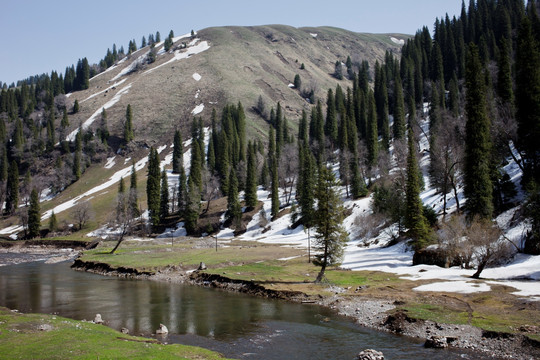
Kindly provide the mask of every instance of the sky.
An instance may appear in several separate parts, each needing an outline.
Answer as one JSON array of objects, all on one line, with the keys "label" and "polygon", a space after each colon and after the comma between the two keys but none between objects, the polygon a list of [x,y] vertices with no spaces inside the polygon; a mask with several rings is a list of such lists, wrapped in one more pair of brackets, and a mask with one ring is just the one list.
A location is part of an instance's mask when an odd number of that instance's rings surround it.
[{"label": "sky", "polygon": [[163,38],[172,29],[176,36],[214,26],[238,25],[243,26],[275,24],[283,24],[297,27],[310,26],[334,26],[357,32],[413,34],[424,25],[432,30],[435,19],[448,13],[450,17],[460,14],[462,0],[342,0],[338,2],[326,0],[269,0],[265,1],[247,0],[144,0],[94,0],[90,1],[66,0],[0,0],[0,32],[2,39],[0,50],[0,81],[9,84],[36,74],[50,73],[53,69],[63,74],[66,67],[76,63],[79,58],[87,57],[90,63],[99,63],[113,43],[126,49],[130,40],[135,39],[138,47],[143,36],[159,31]]}]

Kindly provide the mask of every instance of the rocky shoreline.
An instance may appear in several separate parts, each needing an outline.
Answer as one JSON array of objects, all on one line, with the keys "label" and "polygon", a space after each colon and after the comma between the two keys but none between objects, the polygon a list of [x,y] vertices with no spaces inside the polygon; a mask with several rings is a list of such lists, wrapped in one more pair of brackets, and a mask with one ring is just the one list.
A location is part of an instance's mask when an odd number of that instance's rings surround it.
[{"label": "rocky shoreline", "polygon": [[377,330],[411,337],[426,340],[426,346],[444,348],[448,347],[462,349],[474,358],[474,354],[482,358],[527,360],[540,358],[540,342],[531,339],[522,335],[486,331],[470,325],[461,325],[443,324],[410,318],[404,311],[391,311],[397,308],[397,304],[393,300],[381,299],[373,299],[360,296],[342,296],[337,291],[335,295],[329,297],[317,296],[310,296],[298,291],[280,291],[268,289],[256,282],[231,279],[220,275],[196,271],[192,272],[187,272],[176,266],[170,266],[156,273],[140,271],[128,268],[113,268],[103,263],[88,263],[75,258],[72,268],[79,271],[86,271],[103,275],[135,278],[180,283],[189,283],[194,285],[215,288],[227,291],[239,292],[262,297],[271,298],[295,302],[315,304],[331,308],[341,315],[354,319],[360,325]]}]

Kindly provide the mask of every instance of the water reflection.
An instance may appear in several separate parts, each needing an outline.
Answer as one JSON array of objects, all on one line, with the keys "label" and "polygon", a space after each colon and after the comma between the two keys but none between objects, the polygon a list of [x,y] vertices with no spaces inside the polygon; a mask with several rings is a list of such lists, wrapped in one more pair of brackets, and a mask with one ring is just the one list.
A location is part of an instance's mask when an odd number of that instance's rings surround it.
[{"label": "water reflection", "polygon": [[462,359],[457,352],[425,350],[417,343],[404,338],[372,331],[362,328],[347,320],[335,315],[325,308],[314,306],[305,306],[190,286],[159,282],[124,279],[72,271],[67,263],[47,265],[37,262],[0,267],[0,305],[26,312],[55,313],[75,319],[92,319],[99,312],[107,324],[115,329],[128,328],[131,334],[150,336],[163,322],[170,331],[168,341],[202,346],[222,352],[231,357],[267,359],[329,359],[352,359],[361,349],[374,348],[383,351],[387,359]]}]

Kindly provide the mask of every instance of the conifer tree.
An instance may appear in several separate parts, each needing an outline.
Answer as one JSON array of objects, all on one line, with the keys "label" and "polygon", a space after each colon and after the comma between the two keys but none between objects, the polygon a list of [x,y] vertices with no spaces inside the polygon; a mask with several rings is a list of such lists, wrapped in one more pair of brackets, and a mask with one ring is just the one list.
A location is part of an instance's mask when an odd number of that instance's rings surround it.
[{"label": "conifer tree", "polygon": [[137,181],[137,177],[135,165],[133,163],[130,178],[129,200],[128,209],[131,213],[132,217],[135,218],[140,216],[140,212],[138,202]]},{"label": "conifer tree", "polygon": [[385,73],[377,61],[376,66],[376,76],[374,92],[377,114],[377,124],[379,132],[382,138],[381,149],[388,150],[389,146],[389,141],[390,137],[389,132],[388,107],[388,93],[386,83],[386,78]]},{"label": "conifer tree", "polygon": [[184,213],[184,217],[185,227],[188,234],[194,234],[198,227],[197,222],[199,217],[201,196],[199,187],[193,180],[193,178],[189,175],[187,190],[187,199],[186,208]]},{"label": "conifer tree", "polygon": [[6,197],[5,210],[6,214],[10,215],[14,213],[18,207],[19,197],[19,173],[17,161],[13,160],[9,168],[8,173],[6,188]]},{"label": "conifer tree", "polygon": [[372,91],[370,91],[368,97],[368,110],[367,135],[366,142],[367,146],[368,154],[367,162],[369,166],[374,166],[377,160],[378,152],[378,137],[377,122],[375,102],[374,95]]},{"label": "conifer tree", "polygon": [[255,144],[250,142],[248,144],[248,155],[247,170],[246,179],[245,194],[244,198],[245,200],[245,204],[249,211],[255,208],[257,204],[257,184],[256,153]]},{"label": "conifer tree", "polygon": [[405,109],[403,91],[401,78],[399,72],[396,71],[394,85],[394,92],[395,96],[393,114],[394,121],[393,126],[393,134],[395,139],[400,139],[404,138],[405,134]]},{"label": "conifer tree", "polygon": [[270,127],[269,134],[269,145],[268,156],[270,164],[271,186],[271,213],[272,219],[278,214],[279,210],[279,199],[278,176],[278,170],[276,145],[276,141],[274,135],[274,131],[272,127]]},{"label": "conifer tree", "polygon": [[200,148],[195,140],[193,138],[191,149],[191,156],[190,173],[189,178],[193,178],[193,182],[198,186],[201,192],[202,186],[202,159],[200,151]]},{"label": "conifer tree", "polygon": [[63,114],[63,115],[61,123],[61,127],[63,128],[67,128],[69,125],[69,120],[67,112],[67,111],[64,107]]},{"label": "conifer tree", "polygon": [[30,198],[30,205],[28,211],[28,234],[29,238],[34,238],[39,236],[40,234],[41,219],[39,199],[37,190],[34,188],[31,193]]},{"label": "conifer tree", "polygon": [[130,104],[128,104],[126,110],[126,118],[124,124],[124,138],[126,142],[130,142],[134,139],[134,135],[133,128],[132,119],[133,117],[132,108]]},{"label": "conifer tree", "polygon": [[169,214],[169,190],[167,174],[165,169],[164,168],[161,174],[160,199],[160,209],[159,213],[160,223],[164,221],[164,220]]},{"label": "conifer tree", "polygon": [[338,188],[339,182],[334,176],[331,170],[323,166],[320,168],[317,186],[315,192],[315,196],[317,200],[317,208],[314,213],[313,222],[316,232],[315,236],[316,240],[315,247],[318,251],[313,264],[322,267],[315,281],[318,282],[322,281],[325,271],[328,266],[336,265],[340,263],[343,255],[343,248],[348,239],[348,235],[342,223],[345,216],[345,210],[341,201]]},{"label": "conifer tree", "polygon": [[332,89],[329,89],[327,95],[327,111],[325,127],[325,133],[329,138],[332,144],[337,144],[338,138],[338,129],[336,113],[336,108],[334,100],[334,97]]},{"label": "conifer tree", "polygon": [[178,174],[180,173],[180,169],[183,168],[183,148],[182,137],[180,131],[181,130],[176,130],[175,132],[173,144],[173,152],[172,169],[172,173],[174,174]]},{"label": "conifer tree", "polygon": [[73,114],[75,114],[79,112],[79,104],[77,98],[74,102],[73,109]]},{"label": "conifer tree", "polygon": [[516,52],[516,109],[517,107],[516,117],[518,125],[518,149],[522,152],[522,156],[524,161],[524,182],[526,183],[533,179],[538,183],[540,183],[540,107],[540,51],[538,38],[534,36],[531,22],[527,16],[522,21],[519,29]]},{"label": "conifer tree", "polygon": [[159,155],[156,149],[151,147],[149,155],[148,165],[147,186],[146,190],[147,194],[147,205],[150,219],[152,226],[156,226],[159,224],[160,204],[160,164]]},{"label": "conifer tree", "polygon": [[503,39],[500,49],[498,63],[497,86],[497,93],[503,102],[507,104],[512,108],[514,99],[512,78],[511,69],[511,63],[509,51],[508,41],[505,39]]},{"label": "conifer tree", "polygon": [[51,107],[47,123],[47,149],[49,152],[53,150],[55,142],[55,112],[54,107]]},{"label": "conifer tree", "polygon": [[226,220],[234,227],[238,228],[239,224],[241,220],[242,213],[241,206],[239,201],[238,192],[238,180],[236,176],[236,173],[232,167],[229,176],[229,186],[227,200],[227,205]]},{"label": "conifer tree", "polygon": [[490,177],[491,154],[490,131],[490,122],[487,115],[486,95],[484,73],[477,47],[471,43],[468,53],[466,69],[466,101],[465,108],[467,117],[465,147],[464,190],[467,200],[466,207],[471,217],[478,215],[483,218],[491,218],[493,211],[492,195],[493,189]]},{"label": "conifer tree", "polygon": [[51,216],[50,216],[49,220],[48,227],[49,232],[53,233],[57,231],[58,229],[58,221],[53,209]]},{"label": "conifer tree", "polygon": [[178,212],[182,217],[185,213],[186,208],[187,204],[188,194],[188,189],[187,178],[184,167],[180,168],[179,178],[178,193]]},{"label": "conifer tree", "polygon": [[416,156],[417,153],[414,141],[414,135],[413,128],[410,126],[408,134],[408,146],[407,169],[406,198],[406,205],[405,224],[409,231],[409,235],[413,238],[415,247],[418,249],[425,246],[429,240],[429,231],[427,223],[423,213],[423,205],[420,196],[420,184],[418,163]]}]

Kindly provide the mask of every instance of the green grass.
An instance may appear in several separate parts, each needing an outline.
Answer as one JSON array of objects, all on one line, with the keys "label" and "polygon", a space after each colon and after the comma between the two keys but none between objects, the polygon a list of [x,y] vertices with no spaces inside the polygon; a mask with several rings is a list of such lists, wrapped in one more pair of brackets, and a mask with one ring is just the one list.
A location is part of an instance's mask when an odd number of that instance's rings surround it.
[{"label": "green grass", "polygon": [[[106,326],[73,320],[56,316],[40,314],[18,314],[4,308],[0,308],[0,358],[9,359],[168,359],[223,359],[220,354],[201,348],[176,344],[168,345],[162,345],[155,340],[122,334]],[[49,331],[39,331],[39,325],[47,325],[53,328]]]}]

